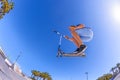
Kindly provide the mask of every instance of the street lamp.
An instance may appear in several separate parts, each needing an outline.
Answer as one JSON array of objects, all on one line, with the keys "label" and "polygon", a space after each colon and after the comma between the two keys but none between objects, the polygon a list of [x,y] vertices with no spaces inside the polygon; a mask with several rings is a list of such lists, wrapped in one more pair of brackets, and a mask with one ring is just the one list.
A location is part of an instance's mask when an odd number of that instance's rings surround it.
[{"label": "street lamp", "polygon": [[86,76],[86,80],[88,80],[88,72],[85,72]]}]

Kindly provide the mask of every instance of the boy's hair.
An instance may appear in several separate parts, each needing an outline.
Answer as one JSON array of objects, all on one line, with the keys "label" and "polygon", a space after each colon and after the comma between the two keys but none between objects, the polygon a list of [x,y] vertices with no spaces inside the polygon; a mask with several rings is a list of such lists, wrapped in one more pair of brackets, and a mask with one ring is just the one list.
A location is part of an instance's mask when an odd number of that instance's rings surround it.
[{"label": "boy's hair", "polygon": [[75,25],[71,25],[70,27],[77,27]]},{"label": "boy's hair", "polygon": [[82,24],[80,24],[75,25],[78,26]]}]

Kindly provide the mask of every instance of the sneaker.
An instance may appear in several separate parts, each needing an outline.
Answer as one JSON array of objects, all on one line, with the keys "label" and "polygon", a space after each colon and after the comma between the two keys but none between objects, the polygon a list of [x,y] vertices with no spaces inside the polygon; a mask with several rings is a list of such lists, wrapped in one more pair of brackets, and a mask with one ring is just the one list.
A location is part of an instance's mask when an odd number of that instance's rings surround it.
[{"label": "sneaker", "polygon": [[82,44],[80,47],[78,52],[84,52],[87,47],[86,45]]},{"label": "sneaker", "polygon": [[79,48],[78,48],[72,53],[78,53],[79,52]]}]

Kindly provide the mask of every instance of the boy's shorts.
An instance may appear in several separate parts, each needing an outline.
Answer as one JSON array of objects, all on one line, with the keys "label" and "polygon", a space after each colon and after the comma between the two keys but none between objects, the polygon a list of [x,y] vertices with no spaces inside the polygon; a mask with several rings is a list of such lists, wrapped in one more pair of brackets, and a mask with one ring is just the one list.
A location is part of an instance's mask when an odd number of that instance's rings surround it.
[{"label": "boy's shorts", "polygon": [[91,28],[85,27],[84,28],[77,30],[76,31],[84,43],[85,42],[90,42],[88,41],[92,40],[93,36],[93,32]]}]

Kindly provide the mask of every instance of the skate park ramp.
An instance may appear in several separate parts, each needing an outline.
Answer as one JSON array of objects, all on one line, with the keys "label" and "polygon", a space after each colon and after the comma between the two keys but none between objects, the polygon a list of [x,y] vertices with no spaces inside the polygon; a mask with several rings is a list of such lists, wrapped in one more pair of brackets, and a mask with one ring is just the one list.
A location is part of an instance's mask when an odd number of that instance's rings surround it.
[{"label": "skate park ramp", "polygon": [[1,49],[0,50],[0,80],[32,80],[30,79],[23,74],[24,73],[19,73],[15,71],[14,72],[14,68],[13,70],[11,66],[10,68],[10,63],[6,63],[6,61],[5,61],[7,57],[6,57]]},{"label": "skate park ramp", "polygon": [[120,80],[120,73],[113,79],[111,80]]}]

